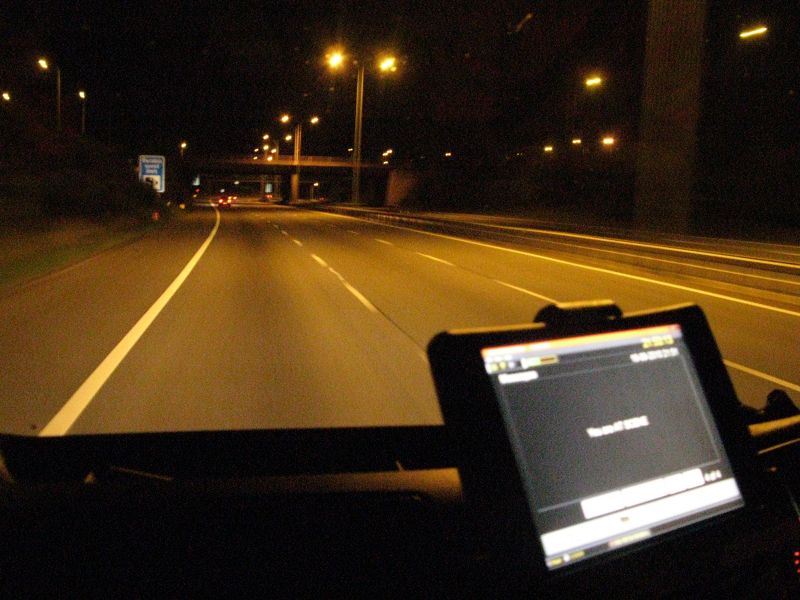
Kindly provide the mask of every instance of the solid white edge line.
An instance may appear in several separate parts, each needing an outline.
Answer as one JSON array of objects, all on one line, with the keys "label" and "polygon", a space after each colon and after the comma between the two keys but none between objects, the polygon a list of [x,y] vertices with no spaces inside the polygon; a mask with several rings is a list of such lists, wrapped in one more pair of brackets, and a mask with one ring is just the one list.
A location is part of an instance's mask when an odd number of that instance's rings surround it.
[{"label": "solid white edge line", "polygon": [[375,240],[376,241],[383,244],[391,246],[393,246],[395,245],[391,242],[378,238],[374,238]]},{"label": "solid white edge line", "polygon": [[211,243],[217,232],[220,222],[220,213],[214,206],[216,220],[211,232],[180,273],[161,295],[72,395],[64,405],[39,433],[40,437],[59,436],[65,435],[127,355],[161,312],[188,277]]},{"label": "solid white edge line", "polygon": [[800,265],[789,263],[730,254],[703,251],[658,244],[632,241],[593,235],[554,231],[522,227],[488,224],[483,225],[493,228],[530,232],[538,234],[587,240],[620,245],[662,250],[679,253],[744,262],[796,269],[800,269]]},{"label": "solid white edge line", "polygon": [[450,266],[454,266],[454,264],[450,262],[436,257],[431,255],[425,254],[420,252],[416,252],[418,255],[437,262]]},{"label": "solid white edge line", "polygon": [[382,226],[414,231],[424,235],[457,241],[464,243],[530,257],[559,264],[563,264],[586,270],[608,274],[643,282],[691,292],[732,302],[800,318],[800,312],[794,311],[734,297],[690,287],[604,268],[597,267],[546,256],[526,251],[494,245],[458,237],[380,223]]},{"label": "solid white edge line", "polygon": [[800,385],[792,383],[751,368],[726,359],[723,360],[725,365],[731,368],[756,377],[763,379],[779,386],[784,387],[797,392],[800,392]]},{"label": "solid white edge line", "polygon": [[[484,243],[448,235],[428,232],[422,230],[366,220],[362,218],[332,213],[325,213],[338,217],[361,221],[386,227],[410,231],[434,237],[438,237],[464,243],[531,257],[553,262],[574,266],[578,268],[610,274],[654,284],[693,292],[771,311],[800,317],[800,313],[715,293],[634,275],[544,256],[524,251]],[[800,391],[800,386],[728,360],[723,360],[727,366],[773,383],[787,387],[795,391]],[[498,283],[527,294],[552,302],[556,301],[499,280],[494,280]]]}]

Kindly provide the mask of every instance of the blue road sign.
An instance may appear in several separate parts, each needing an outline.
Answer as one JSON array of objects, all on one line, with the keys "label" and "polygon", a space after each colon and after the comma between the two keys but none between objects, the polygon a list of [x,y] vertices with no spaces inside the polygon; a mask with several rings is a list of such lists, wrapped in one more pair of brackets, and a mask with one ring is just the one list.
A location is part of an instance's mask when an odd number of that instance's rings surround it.
[{"label": "blue road sign", "polygon": [[139,155],[138,164],[139,180],[152,186],[158,192],[163,193],[165,190],[165,157],[157,155]]}]

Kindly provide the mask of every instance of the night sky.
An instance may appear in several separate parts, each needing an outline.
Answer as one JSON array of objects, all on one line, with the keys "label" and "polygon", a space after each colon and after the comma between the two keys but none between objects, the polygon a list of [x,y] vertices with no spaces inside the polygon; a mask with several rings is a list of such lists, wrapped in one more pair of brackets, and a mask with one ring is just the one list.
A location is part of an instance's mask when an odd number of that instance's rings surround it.
[{"label": "night sky", "polygon": [[[521,148],[540,148],[547,139],[568,139],[575,124],[621,132],[625,142],[635,142],[640,114],[647,2],[632,0],[483,0],[471,1],[281,0],[276,2],[214,1],[127,2],[76,0],[69,2],[5,2],[0,9],[0,88],[13,90],[15,100],[52,125],[54,88],[53,75],[37,71],[35,60],[43,54],[62,67],[64,128],[78,129],[80,117],[77,89],[88,90],[88,135],[119,147],[130,156],[145,153],[174,155],[182,139],[196,155],[247,155],[265,133],[283,134],[276,117],[284,111],[303,118],[318,113],[322,123],[304,130],[302,153],[345,156],[352,143],[356,69],[352,65],[335,75],[324,64],[325,51],[338,44],[367,66],[363,157],[374,160],[389,146],[399,160],[451,151],[457,156],[499,159]],[[733,194],[751,199],[768,185],[779,187],[761,195],[770,198],[798,194],[800,119],[800,31],[795,3],[782,1],[710,0],[707,28],[706,63],[699,133],[702,179],[721,200]],[[401,61],[397,73],[380,77],[373,59],[383,50],[393,50]],[[752,45],[739,42],[738,31],[757,21],[769,24],[770,34]],[[597,71],[607,78],[601,94],[586,95],[583,77]],[[749,186],[724,187],[736,178],[756,183]],[[740,176],[743,162],[752,167],[749,177]]]},{"label": "night sky", "polygon": [[[76,90],[84,86],[89,96],[89,134],[133,152],[169,152],[184,138],[193,152],[219,154],[248,152],[264,132],[280,133],[276,117],[284,110],[296,115],[320,114],[322,124],[304,134],[304,154],[344,154],[352,144],[355,68],[334,75],[324,66],[324,54],[331,45],[339,44],[368,66],[365,97],[365,156],[392,145],[400,155],[451,150],[464,154],[515,147],[552,128],[562,107],[554,98],[591,69],[616,70],[618,104],[635,102],[642,39],[643,3],[605,2],[592,9],[579,1],[380,2],[376,1],[318,2],[284,0],[277,2],[146,2],[128,3],[93,1],[15,3],[4,9],[2,86],[14,87],[47,110],[53,83],[35,68],[35,59],[42,53],[62,67],[65,127],[78,126]],[[382,77],[374,69],[374,57],[384,49],[394,51],[402,62],[396,74]],[[565,69],[575,74],[571,81],[562,81]]]}]

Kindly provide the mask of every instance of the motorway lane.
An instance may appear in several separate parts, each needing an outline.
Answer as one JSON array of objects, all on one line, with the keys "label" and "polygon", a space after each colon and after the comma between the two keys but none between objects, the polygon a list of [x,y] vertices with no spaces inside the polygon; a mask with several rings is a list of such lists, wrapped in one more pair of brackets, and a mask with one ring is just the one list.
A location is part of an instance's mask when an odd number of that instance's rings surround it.
[{"label": "motorway lane", "polygon": [[72,266],[22,285],[0,290],[0,427],[6,433],[35,434],[40,430],[177,275],[202,242],[213,224],[213,213],[204,213],[185,221],[176,221],[132,243],[110,249]]},{"label": "motorway lane", "polygon": [[[422,323],[413,316],[407,320],[402,319],[403,305],[390,309],[394,294],[384,292],[402,285],[402,278],[385,282],[385,271],[395,264],[392,259],[377,271],[367,273],[360,264],[351,264],[351,278],[393,316],[402,327],[417,331],[417,339],[424,339],[440,328],[526,321],[545,302],[541,297],[564,301],[603,297],[613,298],[626,310],[636,310],[684,302],[697,302],[705,309],[724,355],[731,362],[792,383],[795,389],[789,392],[798,398],[800,347],[798,340],[800,312],[797,305],[777,302],[767,293],[764,298],[758,298],[758,290],[750,290],[747,297],[729,294],[713,285],[699,287],[696,278],[683,278],[678,275],[658,276],[622,264],[611,271],[607,262],[560,255],[517,243],[482,241],[466,242],[458,236],[446,236],[331,215],[331,219],[340,219],[340,227],[384,247],[390,241],[395,252],[404,252],[415,260],[423,254],[445,260],[457,271],[491,282],[516,286],[518,298],[524,298],[524,305],[490,289],[490,300],[475,306],[481,317],[476,324],[473,315],[464,315],[465,306],[448,308],[449,325],[442,321]],[[728,368],[742,401],[755,406],[763,404],[766,395],[777,384],[735,368]],[[525,254],[509,252],[505,249],[516,250]]]},{"label": "motorway lane", "polygon": [[370,311],[335,275],[266,221],[269,211],[225,211],[219,232],[193,273],[70,430],[74,433],[136,431],[359,426],[441,423],[441,416],[428,377],[428,367],[422,349],[378,314]]},{"label": "motorway lane", "polygon": [[[234,210],[223,213],[219,231],[189,277],[70,429],[70,433],[266,427],[341,426],[438,423],[441,419],[422,350],[431,336],[441,329],[528,321],[545,302],[612,296],[626,311],[684,301],[697,301],[706,309],[726,358],[797,384],[798,316],[589,269],[532,255],[540,251],[520,244],[466,241],[329,214],[270,206],[261,210]],[[211,230],[215,218],[211,210],[199,210],[152,236],[1,296],[0,365],[0,421],[5,431],[36,433],[177,274]],[[732,371],[739,394],[751,404],[760,404],[771,385],[759,378]]]}]

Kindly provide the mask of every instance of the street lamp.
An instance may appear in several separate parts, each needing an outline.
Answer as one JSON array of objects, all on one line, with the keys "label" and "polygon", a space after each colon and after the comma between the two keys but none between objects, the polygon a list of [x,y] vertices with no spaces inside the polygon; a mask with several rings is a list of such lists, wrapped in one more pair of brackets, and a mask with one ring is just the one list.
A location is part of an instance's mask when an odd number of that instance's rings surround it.
[{"label": "street lamp", "polygon": [[[365,67],[362,60],[357,63],[355,118],[353,153],[353,172],[351,201],[357,205],[360,200],[360,181],[363,111],[363,102]],[[331,69],[338,70],[344,66],[345,55],[341,49],[335,49],[326,54],[326,62]],[[378,58],[378,70],[383,73],[391,73],[397,71],[397,60],[393,55],[385,54]]]},{"label": "street lamp", "polygon": [[179,146],[180,150],[180,156],[182,160],[183,158],[188,145],[186,141],[182,141]]},{"label": "street lamp", "polygon": [[344,55],[342,51],[338,50],[333,50],[326,55],[326,61],[329,67],[333,69],[338,69],[342,67],[344,63]]},{"label": "street lamp", "polygon": [[379,59],[378,67],[381,72],[395,72],[397,69],[397,62],[395,56],[384,56]]},{"label": "street lamp", "polygon": [[[60,67],[56,65],[56,127],[57,131],[61,131],[61,78]],[[45,58],[41,58],[36,62],[43,71],[48,71],[50,66],[48,62]]]},{"label": "street lamp", "polygon": [[740,39],[745,39],[756,36],[760,36],[766,33],[769,29],[765,26],[759,26],[740,32],[739,35]]},{"label": "street lamp", "polygon": [[3,93],[2,91],[2,97],[3,101],[8,102],[12,101],[11,100],[11,95],[8,91],[4,91]]},{"label": "street lamp", "polygon": [[[293,163],[295,167],[295,172],[291,177],[291,200],[296,202],[299,198],[299,188],[300,166],[302,135],[302,120],[297,120],[294,124],[294,134],[286,134],[283,139],[287,142],[294,141],[293,154]],[[285,113],[279,118],[280,122],[286,124],[292,120],[290,115]],[[314,125],[318,124],[320,120],[318,116],[314,115],[307,120]]]},{"label": "street lamp", "polygon": [[602,77],[595,75],[586,78],[585,83],[586,88],[591,88],[600,86],[603,82]]},{"label": "street lamp", "polygon": [[83,90],[81,90],[77,93],[81,103],[81,128],[80,132],[83,137],[85,135],[86,113],[86,92]]}]

